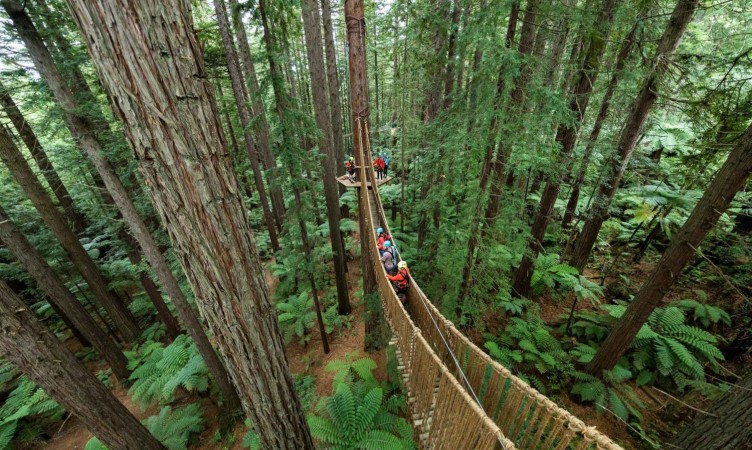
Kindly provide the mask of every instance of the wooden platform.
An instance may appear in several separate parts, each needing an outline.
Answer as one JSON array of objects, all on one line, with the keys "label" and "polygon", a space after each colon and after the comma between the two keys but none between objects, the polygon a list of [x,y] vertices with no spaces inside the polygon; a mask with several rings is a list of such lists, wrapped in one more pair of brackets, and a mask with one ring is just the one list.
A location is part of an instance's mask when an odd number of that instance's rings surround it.
[{"label": "wooden platform", "polygon": [[[361,187],[361,182],[357,180],[354,182],[349,182],[347,175],[342,176],[337,178],[338,182],[348,188],[357,188]],[[377,180],[377,187],[382,185],[392,180],[392,177],[387,177]],[[370,189],[373,183],[368,182],[366,186]]]}]

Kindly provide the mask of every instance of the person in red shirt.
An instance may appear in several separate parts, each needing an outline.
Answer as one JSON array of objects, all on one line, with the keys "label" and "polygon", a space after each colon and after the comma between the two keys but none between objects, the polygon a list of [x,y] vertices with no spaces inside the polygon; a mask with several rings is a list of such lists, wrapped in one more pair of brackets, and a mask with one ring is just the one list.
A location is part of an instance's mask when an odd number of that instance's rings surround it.
[{"label": "person in red shirt", "polygon": [[382,177],[382,168],[381,159],[379,155],[374,161],[374,169],[376,173],[377,177],[377,180],[380,180]]}]

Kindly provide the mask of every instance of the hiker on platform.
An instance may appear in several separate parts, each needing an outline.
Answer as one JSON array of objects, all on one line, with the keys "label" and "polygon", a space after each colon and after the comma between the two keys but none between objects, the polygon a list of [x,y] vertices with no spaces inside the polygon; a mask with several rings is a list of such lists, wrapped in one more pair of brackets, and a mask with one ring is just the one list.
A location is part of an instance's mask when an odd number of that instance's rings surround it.
[{"label": "hiker on platform", "polygon": [[388,275],[393,275],[396,266],[395,264],[396,260],[394,254],[394,248],[392,245],[391,241],[388,240],[384,242],[384,251],[381,256],[381,260]]},{"label": "hiker on platform", "polygon": [[386,179],[388,176],[388,171],[390,162],[390,158],[386,152],[383,155],[382,159],[383,163],[383,177]]},{"label": "hiker on platform", "polygon": [[387,275],[387,277],[391,282],[398,296],[404,304],[406,301],[406,297],[410,284],[410,274],[406,261],[400,261],[397,266],[398,270],[397,274],[393,275]]},{"label": "hiker on platform", "polygon": [[374,161],[374,168],[376,172],[377,178],[378,181],[382,178],[383,166],[383,159],[379,155]]},{"label": "hiker on platform", "polygon": [[346,163],[346,170],[349,182],[354,183],[355,181],[356,167],[355,162],[353,157],[350,157],[348,161]]}]

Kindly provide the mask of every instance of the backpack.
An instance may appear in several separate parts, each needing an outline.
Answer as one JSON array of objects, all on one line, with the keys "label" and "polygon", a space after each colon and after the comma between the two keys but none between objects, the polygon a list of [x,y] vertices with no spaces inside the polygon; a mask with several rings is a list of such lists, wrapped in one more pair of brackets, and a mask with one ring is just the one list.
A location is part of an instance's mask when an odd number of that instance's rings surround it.
[{"label": "backpack", "polygon": [[396,285],[399,290],[404,291],[408,289],[410,285],[410,281],[409,270],[407,269],[403,269],[398,271],[398,275],[399,274],[404,278],[400,281],[396,282]]}]

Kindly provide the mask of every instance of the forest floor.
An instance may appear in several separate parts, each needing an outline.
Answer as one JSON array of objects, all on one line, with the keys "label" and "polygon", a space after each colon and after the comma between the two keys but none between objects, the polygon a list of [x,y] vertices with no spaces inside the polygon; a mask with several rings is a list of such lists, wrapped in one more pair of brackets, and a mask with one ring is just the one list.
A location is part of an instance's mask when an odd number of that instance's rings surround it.
[{"label": "forest floor", "polygon": [[[330,354],[324,355],[321,344],[321,338],[317,330],[313,330],[311,339],[305,347],[295,340],[287,345],[287,357],[292,373],[296,375],[309,375],[315,377],[316,393],[317,398],[331,395],[334,373],[326,370],[326,365],[333,361],[345,359],[346,355],[355,353],[371,358],[377,363],[376,378],[383,381],[386,377],[386,359],[385,352],[367,353],[363,351],[365,329],[363,317],[364,307],[357,290],[361,275],[360,257],[348,262],[348,273],[351,303],[353,307],[352,320],[349,327],[329,335]],[[236,450],[244,449],[241,444],[247,429],[241,421],[236,424],[232,433],[233,437],[226,436],[220,441],[216,437],[219,426],[217,406],[208,398],[179,391],[176,401],[170,404],[174,407],[199,401],[207,419],[206,428],[198,437],[192,448],[215,450],[229,449]],[[62,423],[53,423],[47,433],[51,438],[44,441],[39,440],[24,448],[33,449],[82,450],[93,436],[79,419],[71,416]],[[159,413],[161,406],[157,405],[142,411],[130,398],[126,389],[114,380],[113,394],[140,420]],[[275,291],[278,281],[267,269],[265,276],[271,295]]]}]

